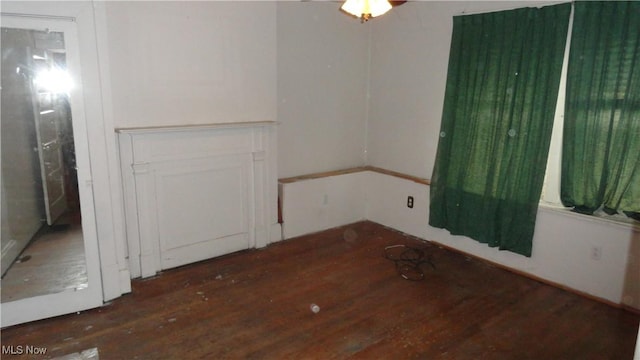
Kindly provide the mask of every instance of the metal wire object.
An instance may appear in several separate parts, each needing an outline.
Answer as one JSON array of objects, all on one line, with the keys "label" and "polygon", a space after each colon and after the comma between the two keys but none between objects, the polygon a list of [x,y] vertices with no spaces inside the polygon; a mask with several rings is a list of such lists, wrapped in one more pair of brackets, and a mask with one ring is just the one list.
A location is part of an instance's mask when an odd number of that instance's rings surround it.
[{"label": "metal wire object", "polygon": [[424,279],[424,272],[421,265],[428,264],[434,269],[436,269],[429,256],[425,256],[425,252],[421,249],[411,247],[400,244],[398,245],[392,245],[384,248],[384,257],[389,260],[393,261],[399,274],[406,280],[417,281]]}]

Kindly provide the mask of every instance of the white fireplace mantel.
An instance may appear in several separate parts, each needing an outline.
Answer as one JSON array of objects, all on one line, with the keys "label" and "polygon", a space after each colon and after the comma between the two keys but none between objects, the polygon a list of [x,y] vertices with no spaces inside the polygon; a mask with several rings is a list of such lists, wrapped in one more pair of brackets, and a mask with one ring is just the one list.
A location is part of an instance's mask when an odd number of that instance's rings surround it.
[{"label": "white fireplace mantel", "polygon": [[132,277],[152,277],[159,271],[245,249],[263,247],[282,238],[277,218],[276,123],[271,121],[231,123],[117,129],[124,194],[128,258]]}]

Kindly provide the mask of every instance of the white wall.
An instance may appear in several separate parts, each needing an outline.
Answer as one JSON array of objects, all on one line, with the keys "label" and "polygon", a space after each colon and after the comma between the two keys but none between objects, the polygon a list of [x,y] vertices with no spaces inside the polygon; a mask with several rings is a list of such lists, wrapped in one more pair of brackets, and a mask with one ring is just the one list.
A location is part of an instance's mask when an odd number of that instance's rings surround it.
[{"label": "white wall", "polygon": [[283,227],[283,238],[286,239],[364,220],[366,211],[366,198],[365,187],[367,172],[357,172],[353,173],[300,181],[291,183],[280,184],[280,189],[282,205],[282,215],[285,220]]},{"label": "white wall", "polygon": [[357,20],[340,13],[338,2],[277,2],[277,53],[278,103],[277,112],[279,124],[278,135],[279,139],[278,148],[279,178],[318,172],[364,165],[367,104],[366,93],[367,89],[370,24],[362,24]]},{"label": "white wall", "polygon": [[106,2],[106,24],[113,103],[114,123],[116,127],[134,127],[276,120],[276,6],[274,2],[234,2],[230,1],[186,2],[129,2]]},{"label": "white wall", "polygon": [[106,14],[107,49],[115,127],[134,127],[273,120],[278,120],[279,178],[364,164],[370,26],[340,13],[338,2],[233,2],[229,1],[189,2],[129,2],[105,2]]}]

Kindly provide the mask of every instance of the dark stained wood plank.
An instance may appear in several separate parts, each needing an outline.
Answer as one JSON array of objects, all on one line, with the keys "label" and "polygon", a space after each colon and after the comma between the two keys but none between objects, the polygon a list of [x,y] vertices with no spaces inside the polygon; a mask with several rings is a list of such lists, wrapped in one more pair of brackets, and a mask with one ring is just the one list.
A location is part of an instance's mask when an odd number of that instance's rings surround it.
[{"label": "dark stained wood plank", "polygon": [[[2,345],[32,345],[48,348],[48,356],[59,356],[97,347],[101,359],[190,359],[194,358],[301,359],[408,359],[632,359],[640,316],[512,273],[483,262],[421,241],[370,222],[363,222],[274,244],[265,249],[246,251],[167,271],[151,279],[133,281],[133,292],[99,309],[13,327],[1,330]],[[383,256],[384,246],[404,244],[420,248],[430,255],[436,269],[424,264],[425,280],[415,282],[402,279],[396,271],[394,264]],[[309,308],[313,302],[321,307],[316,315]]]}]

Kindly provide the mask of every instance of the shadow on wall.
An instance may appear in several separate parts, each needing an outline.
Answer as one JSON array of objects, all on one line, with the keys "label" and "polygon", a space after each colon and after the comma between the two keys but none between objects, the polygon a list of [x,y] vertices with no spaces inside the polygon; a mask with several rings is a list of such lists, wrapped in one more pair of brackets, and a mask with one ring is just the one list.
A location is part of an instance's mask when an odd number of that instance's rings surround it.
[{"label": "shadow on wall", "polygon": [[640,230],[635,229],[631,231],[631,237],[629,247],[626,271],[623,292],[622,303],[627,306],[640,310]]}]

